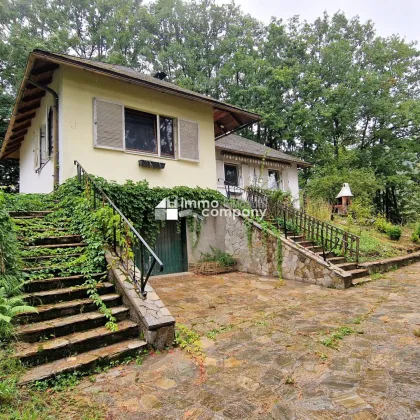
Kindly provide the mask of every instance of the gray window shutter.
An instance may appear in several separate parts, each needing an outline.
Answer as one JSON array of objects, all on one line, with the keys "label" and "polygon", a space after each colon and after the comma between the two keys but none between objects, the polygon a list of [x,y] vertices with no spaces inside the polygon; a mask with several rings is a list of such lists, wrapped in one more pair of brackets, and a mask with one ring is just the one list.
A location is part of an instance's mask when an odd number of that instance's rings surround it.
[{"label": "gray window shutter", "polygon": [[178,120],[179,130],[179,159],[195,161],[199,161],[199,130],[198,123],[184,120]]},{"label": "gray window shutter", "polygon": [[119,150],[124,150],[124,119],[123,115],[124,109],[123,105],[116,103],[101,100],[94,98],[94,146]]}]

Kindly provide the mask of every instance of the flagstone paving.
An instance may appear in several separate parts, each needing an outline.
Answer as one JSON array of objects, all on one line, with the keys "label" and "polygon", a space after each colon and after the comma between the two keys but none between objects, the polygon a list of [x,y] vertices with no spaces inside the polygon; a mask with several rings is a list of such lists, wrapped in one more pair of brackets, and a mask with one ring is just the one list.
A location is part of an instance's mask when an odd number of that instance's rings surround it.
[{"label": "flagstone paving", "polygon": [[146,357],[142,365],[132,364],[115,368],[97,376],[94,384],[86,378],[79,386],[79,391],[106,405],[109,419],[270,419],[420,419],[420,339],[413,332],[420,329],[420,263],[387,274],[381,279],[343,291],[295,282],[238,273],[211,277],[179,276],[152,280],[153,287],[179,323],[186,325],[201,334],[204,359],[201,365],[184,351],[177,349]]}]

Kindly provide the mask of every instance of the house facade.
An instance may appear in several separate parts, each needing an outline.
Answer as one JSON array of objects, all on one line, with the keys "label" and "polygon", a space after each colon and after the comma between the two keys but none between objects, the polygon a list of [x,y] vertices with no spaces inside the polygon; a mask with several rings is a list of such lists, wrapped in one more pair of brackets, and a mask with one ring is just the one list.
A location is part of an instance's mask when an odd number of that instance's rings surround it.
[{"label": "house facade", "polygon": [[29,57],[25,74],[1,151],[0,158],[20,159],[20,193],[46,193],[53,190],[54,185],[76,175],[74,160],[78,161],[92,174],[122,183],[127,180],[138,181],[146,179],[151,186],[173,187],[182,185],[191,187],[216,188],[216,160],[214,152],[214,139],[259,120],[259,116],[151,76],[144,75],[126,67],[107,64],[39,50],[34,50]]},{"label": "house facade", "polygon": [[217,189],[222,193],[240,197],[244,194],[243,191],[249,186],[258,186],[265,189],[280,190],[290,193],[295,207],[299,209],[299,196],[298,169],[310,166],[310,164],[280,151],[273,149],[254,141],[244,138],[235,134],[232,134],[216,140]]}]

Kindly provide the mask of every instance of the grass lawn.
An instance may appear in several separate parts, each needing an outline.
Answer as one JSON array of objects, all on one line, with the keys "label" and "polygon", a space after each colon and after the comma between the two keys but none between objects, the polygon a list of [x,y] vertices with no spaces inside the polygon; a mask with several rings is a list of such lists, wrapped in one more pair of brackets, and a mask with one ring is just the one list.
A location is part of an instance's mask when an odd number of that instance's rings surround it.
[{"label": "grass lawn", "polygon": [[412,251],[420,250],[420,245],[412,242],[411,237],[413,229],[406,226],[402,226],[402,233],[401,238],[397,241],[390,239],[387,234],[379,232],[372,226],[362,226],[353,221],[349,223],[348,218],[336,216],[332,223],[336,226],[340,228],[360,236],[360,262],[371,261],[404,255]]}]

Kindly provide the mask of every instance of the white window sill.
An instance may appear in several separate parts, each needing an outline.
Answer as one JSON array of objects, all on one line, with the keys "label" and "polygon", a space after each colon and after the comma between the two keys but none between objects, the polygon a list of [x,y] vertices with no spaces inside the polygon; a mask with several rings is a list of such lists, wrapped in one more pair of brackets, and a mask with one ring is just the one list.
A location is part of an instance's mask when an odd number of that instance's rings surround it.
[{"label": "white window sill", "polygon": [[159,159],[172,160],[170,161],[179,160],[174,157],[164,156],[160,156],[156,154],[151,153],[147,153],[138,151],[130,150],[124,150],[124,153],[129,154],[137,155],[142,156],[150,157]]}]

